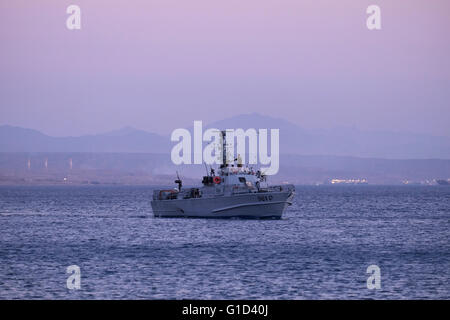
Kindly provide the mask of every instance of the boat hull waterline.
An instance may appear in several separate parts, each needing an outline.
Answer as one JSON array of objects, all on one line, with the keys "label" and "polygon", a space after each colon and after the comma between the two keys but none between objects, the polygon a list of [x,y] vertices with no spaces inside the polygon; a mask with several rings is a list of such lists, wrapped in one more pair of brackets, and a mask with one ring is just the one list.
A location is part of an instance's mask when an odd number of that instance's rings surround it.
[{"label": "boat hull waterline", "polygon": [[212,198],[178,199],[172,200],[152,201],[153,216],[162,218],[167,217],[204,218],[234,218],[257,219],[280,219],[283,213],[292,202],[295,193],[292,189],[286,191],[266,193],[250,193]]}]

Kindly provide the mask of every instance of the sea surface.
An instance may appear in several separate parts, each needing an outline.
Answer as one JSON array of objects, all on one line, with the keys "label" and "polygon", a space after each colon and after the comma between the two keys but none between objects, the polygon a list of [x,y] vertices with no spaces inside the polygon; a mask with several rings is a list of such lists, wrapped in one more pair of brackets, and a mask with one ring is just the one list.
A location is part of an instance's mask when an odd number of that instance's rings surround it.
[{"label": "sea surface", "polygon": [[[281,220],[153,219],[150,203],[153,187],[117,187],[93,186],[21,187],[0,187],[0,299],[450,299],[450,188],[442,186],[298,186],[295,201]],[[81,289],[68,290],[66,267],[77,264],[81,271]],[[380,269],[381,289],[367,289],[367,267],[376,264]]]}]

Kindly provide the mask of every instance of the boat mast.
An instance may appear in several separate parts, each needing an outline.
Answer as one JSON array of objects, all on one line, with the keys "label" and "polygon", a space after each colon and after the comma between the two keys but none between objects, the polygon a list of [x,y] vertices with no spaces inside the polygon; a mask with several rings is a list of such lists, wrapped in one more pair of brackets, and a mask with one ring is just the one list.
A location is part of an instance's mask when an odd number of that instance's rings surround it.
[{"label": "boat mast", "polygon": [[223,130],[221,131],[222,135],[222,162],[223,166],[225,167],[227,166],[226,143],[226,130]]}]

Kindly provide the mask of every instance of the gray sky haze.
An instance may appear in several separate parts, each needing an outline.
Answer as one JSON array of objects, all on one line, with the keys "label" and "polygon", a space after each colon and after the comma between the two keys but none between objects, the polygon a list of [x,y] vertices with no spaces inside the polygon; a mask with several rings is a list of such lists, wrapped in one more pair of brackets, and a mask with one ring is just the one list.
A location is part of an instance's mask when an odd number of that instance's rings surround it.
[{"label": "gray sky haze", "polygon": [[[450,72],[449,1],[324,0],[310,1],[279,0],[217,1],[134,0],[130,1],[76,0],[82,11],[82,30],[66,29],[66,8],[75,1],[57,0],[5,0],[0,3],[0,123],[32,128],[54,136],[78,135],[103,132],[126,126],[167,134],[175,128],[191,126],[193,120],[211,122],[244,113],[256,112],[273,117],[280,117],[306,128],[325,128],[347,126],[370,130],[417,132],[450,137]],[[374,3],[381,7],[382,30],[371,31],[366,28],[367,6]]]}]

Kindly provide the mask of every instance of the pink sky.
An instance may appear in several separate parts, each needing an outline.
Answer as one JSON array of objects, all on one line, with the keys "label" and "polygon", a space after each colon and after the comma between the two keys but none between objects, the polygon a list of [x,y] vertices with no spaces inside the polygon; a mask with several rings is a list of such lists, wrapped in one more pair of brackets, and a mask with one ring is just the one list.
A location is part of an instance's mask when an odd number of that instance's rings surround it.
[{"label": "pink sky", "polygon": [[[267,0],[218,1],[204,0],[174,1],[40,0],[3,0],[0,4],[0,84],[0,124],[9,124],[38,129],[51,135],[75,135],[100,132],[128,125],[165,134],[177,127],[189,127],[193,120],[213,121],[241,113],[255,112],[287,119],[304,127],[355,126],[372,130],[410,131],[450,136],[448,121],[450,117],[450,47],[449,26],[450,2],[446,0],[371,0],[317,0],[313,1]],[[66,9],[69,4],[78,4],[82,11],[82,31],[70,31],[65,28]],[[382,31],[369,31],[366,27],[366,7],[377,3],[382,9]]]}]

